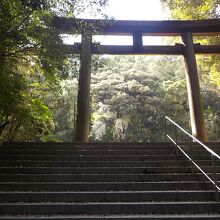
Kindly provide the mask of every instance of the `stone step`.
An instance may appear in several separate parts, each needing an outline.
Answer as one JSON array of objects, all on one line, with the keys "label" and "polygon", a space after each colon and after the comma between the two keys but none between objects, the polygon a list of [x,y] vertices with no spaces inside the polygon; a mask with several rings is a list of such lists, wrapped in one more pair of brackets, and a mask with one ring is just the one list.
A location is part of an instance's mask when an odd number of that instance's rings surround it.
[{"label": "stone step", "polygon": [[[62,182],[60,181],[67,182],[112,182],[110,181],[126,182],[130,181],[135,182],[144,182],[167,181],[179,181],[202,180],[206,180],[206,179],[203,174],[197,173],[194,174],[190,173],[160,173],[156,174],[72,174],[74,175],[68,174],[0,174],[0,182]],[[217,174],[217,178],[220,179],[220,174]]]},{"label": "stone step", "polygon": [[[189,165],[189,162],[185,160],[171,161],[113,161],[115,162],[102,160],[100,161],[58,161],[55,160],[45,161],[46,160],[40,161],[16,160],[15,161],[5,160],[4,161],[0,161],[0,167],[4,168],[5,167],[146,167],[150,166],[159,167],[164,167],[182,166]],[[211,160],[206,160],[208,161],[200,161],[200,163],[207,166],[207,165],[211,165]],[[220,167],[220,162],[219,165]]]},{"label": "stone step", "polygon": [[[8,160],[14,161],[15,160],[28,160],[33,161],[46,160],[50,161],[51,160],[55,160],[74,161],[98,161],[102,160],[113,161],[141,161],[162,160],[166,161],[175,160],[181,159],[181,160],[185,159],[183,155],[181,155],[178,157],[175,155],[116,155],[101,155],[95,155],[91,156],[85,155],[81,154],[83,155],[73,156],[62,156],[56,155],[50,156],[52,155],[0,155],[0,159],[1,161]],[[198,160],[211,160],[211,157],[206,155],[197,155],[199,156],[194,156],[193,159]]]},{"label": "stone step", "polygon": [[[169,142],[162,142],[160,143],[88,143],[84,144],[62,143],[6,143],[2,146],[0,146],[0,151],[3,150],[17,151],[18,150],[28,151],[32,150],[53,151],[57,150],[59,151],[68,150],[72,151],[73,150],[123,150],[176,150],[176,147]],[[212,150],[220,152],[220,144],[216,142],[217,143],[208,142],[210,143],[206,143],[208,147],[210,147]],[[199,145],[194,143],[191,147],[195,150],[202,150],[203,148]],[[189,150],[190,148],[188,143],[182,144],[180,143],[183,149]]]},{"label": "stone step", "polygon": [[51,151],[49,152],[56,151],[64,151],[83,150],[121,150],[125,151],[134,150],[175,150],[175,147],[171,145],[121,145],[93,145],[95,146],[88,145],[84,145],[60,146],[57,145],[53,146],[40,146],[42,145],[30,146],[23,145],[15,146],[8,146],[2,145],[4,146],[0,146],[0,151],[6,151],[4,150],[13,151],[17,151],[15,150],[24,151]]},{"label": "stone step", "polygon": [[[164,141],[162,142],[95,142],[81,143],[77,142],[71,143],[73,142],[5,142],[4,141],[3,146],[45,146],[49,147],[60,146],[122,146],[120,147],[127,146],[157,146],[161,145],[166,146],[171,144],[171,142],[168,142]],[[216,142],[205,142],[211,145],[217,145],[220,143]],[[189,142],[180,142],[183,144],[187,144]],[[195,145],[197,145],[196,143]]]},{"label": "stone step", "polygon": [[[169,142],[143,143],[87,143],[83,144],[75,143],[34,143],[28,142],[20,143],[16,142],[18,143],[4,143],[1,147],[0,145],[0,149],[11,150],[47,150],[45,151],[52,150],[78,150],[82,149],[93,150],[104,150],[102,149],[108,150],[106,149],[123,150],[155,150],[162,149],[160,150],[169,149],[176,149],[176,148],[173,144]],[[220,150],[220,143],[218,142],[209,142],[204,144],[210,148],[213,149]],[[204,149],[201,147],[202,146],[195,143],[192,143],[192,148],[195,149]],[[190,143],[178,143],[185,149],[190,149],[189,144]]]},{"label": "stone step", "polygon": [[[160,220],[170,220],[168,219],[176,220],[180,220],[184,219],[191,220],[218,220],[220,219],[220,215],[216,214],[207,214],[201,215],[202,214],[198,215],[156,215],[156,218],[155,215],[67,215],[61,216],[57,215],[53,216],[44,215],[32,216],[25,216],[25,220],[52,220],[50,219],[57,220],[68,220],[72,219],[89,220],[98,220],[102,219],[109,220],[122,220],[120,219],[129,220],[133,219],[138,220],[145,220],[145,219],[149,220],[153,220],[157,219]],[[24,220],[24,216],[0,216],[0,219],[5,220]]]},{"label": "stone step", "polygon": [[[0,156],[5,156],[9,155],[10,156],[23,155],[32,156],[30,155],[49,156],[73,156],[84,155],[89,156],[98,155],[96,156],[103,155],[153,155],[176,155],[176,152],[177,153],[175,149],[159,150],[151,150],[147,149],[143,150],[110,150],[112,149],[104,150],[93,150],[95,149],[89,150],[80,149],[78,150],[53,150],[55,151],[49,150],[18,150],[0,150]],[[191,151],[187,150],[185,152],[190,155],[197,156],[195,155],[208,156],[211,155],[207,152],[202,150],[195,150]],[[214,151],[218,154],[220,151]]]},{"label": "stone step", "polygon": [[191,181],[183,181],[181,182],[177,181],[173,181],[165,182],[167,181],[159,182],[113,182],[115,181],[107,182],[97,182],[99,181],[93,182],[10,182],[4,183],[0,182],[0,191],[19,191],[23,192],[28,191],[43,191],[41,192],[50,191],[107,191],[166,191],[189,190],[202,190],[213,189],[212,185],[207,181],[195,181],[189,180]]},{"label": "stone step", "polygon": [[148,215],[62,215],[64,216],[56,215],[49,216],[47,215],[40,215],[32,216],[34,215],[24,216],[0,216],[0,220],[72,220],[78,219],[83,220],[98,220],[102,219],[109,220],[122,220],[120,219],[129,220],[133,220],[131,219],[140,220],[156,220],[154,219],[163,220],[168,220],[172,219],[177,220],[181,220],[185,219],[190,220],[218,220],[220,219],[220,215],[216,214],[208,214],[182,215],[175,215],[177,214],[171,215],[154,215],[150,214]]},{"label": "stone step", "polygon": [[[32,143],[8,143],[0,147],[0,219],[76,219],[184,219],[220,219],[220,203],[215,202],[215,191],[212,186],[203,175],[196,170],[191,174],[191,164],[181,153],[177,157],[175,146],[165,143],[102,143],[94,144]],[[192,153],[193,157],[211,177],[211,156],[194,144]],[[220,152],[219,144],[207,143],[218,152]],[[220,171],[220,160],[216,164],[217,173]],[[191,150],[185,144],[184,150]],[[220,173],[216,175],[220,181]]]},{"label": "stone step", "polygon": [[49,150],[63,150],[84,149],[94,149],[98,150],[107,149],[117,149],[122,150],[131,149],[129,150],[138,149],[153,149],[151,150],[158,149],[162,149],[160,150],[167,149],[173,149],[173,145],[170,143],[165,142],[149,143],[84,143],[86,144],[80,143],[81,144],[73,143],[29,143],[31,142],[20,143],[16,142],[18,143],[5,143],[1,146],[0,147],[2,149],[9,150],[19,150]]},{"label": "stone step", "polygon": [[[82,150],[58,150],[54,151],[40,150],[27,150],[23,151],[7,150],[1,150],[0,152],[0,156],[23,155],[32,156],[30,155],[49,156],[72,156],[85,155],[90,156],[95,155],[99,156],[100,155],[176,155],[176,151],[174,150],[93,150],[86,150],[80,149]],[[200,154],[200,151],[195,152],[199,152]]]},{"label": "stone step", "polygon": [[19,202],[31,203],[40,202],[133,202],[162,201],[211,201],[215,200],[215,192],[207,191],[156,191],[118,191],[90,192],[92,191],[76,192],[69,191],[67,192],[0,192],[0,203],[6,203],[10,202],[14,203]]},{"label": "stone step", "polygon": [[[179,166],[181,167],[24,167],[0,167],[0,174],[144,174],[165,173],[192,173],[192,169],[191,166],[187,166],[183,167]],[[207,172],[211,173],[213,168],[209,166],[209,167],[205,166],[207,167],[200,167],[206,172]],[[193,171],[195,173],[200,173],[199,169],[194,168]],[[216,166],[218,167],[215,167],[216,172],[220,172],[220,166]]]},{"label": "stone step", "polygon": [[[171,145],[173,144],[169,141],[164,141],[160,142],[93,142],[83,143],[73,142],[75,143],[69,142],[5,142],[4,141],[3,146],[45,146],[49,147],[58,146],[122,146],[120,147],[127,146],[143,146],[141,145],[148,146],[157,146],[162,145],[164,146]],[[220,143],[217,141],[208,141],[203,143],[205,144],[205,145],[210,147],[211,146],[219,146],[220,148]],[[178,143],[181,145],[189,145],[189,141],[179,141]],[[195,142],[192,142],[190,143],[194,146],[200,146],[199,144]]]},{"label": "stone step", "polygon": [[0,203],[0,213],[3,215],[47,215],[48,213],[51,215],[91,215],[96,214],[105,215],[132,214],[132,215],[136,214],[140,215],[149,214],[155,214],[153,215],[162,214],[204,214],[211,213],[220,214],[220,204],[217,202],[135,202],[127,202],[129,203],[121,202],[110,203],[105,202],[101,203],[67,203],[63,202],[59,203],[28,203],[24,203]]},{"label": "stone step", "polygon": [[[42,167],[20,168],[21,167],[14,168],[4,167],[0,167],[0,174],[144,174],[153,173],[172,173],[170,172],[179,173],[190,173],[191,171],[191,167],[113,167],[81,167],[61,167],[63,168],[57,167],[50,168],[46,167]],[[206,167],[205,170],[212,170],[208,167]],[[220,171],[220,167],[216,167],[216,169]]]},{"label": "stone step", "polygon": [[[0,161],[0,167],[4,168],[5,167],[147,167],[151,166],[156,167],[164,167],[185,166],[189,166],[191,165],[190,161],[189,161],[182,159],[183,160],[163,161],[160,160],[156,161],[151,161],[153,160],[145,161],[110,161],[106,160],[94,161],[63,161],[49,160],[51,161],[45,160],[34,161],[22,160],[18,160],[12,161],[8,160]],[[200,166],[211,166],[212,164],[211,160],[199,160],[201,161],[196,161],[198,162]],[[216,161],[216,166],[220,166],[220,161]]]}]

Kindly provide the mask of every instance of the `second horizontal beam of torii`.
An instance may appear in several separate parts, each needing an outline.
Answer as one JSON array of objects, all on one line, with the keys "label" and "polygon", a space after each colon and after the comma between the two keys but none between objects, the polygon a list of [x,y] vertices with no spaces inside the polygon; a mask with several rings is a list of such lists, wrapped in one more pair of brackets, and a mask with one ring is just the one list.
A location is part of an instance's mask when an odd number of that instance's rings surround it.
[{"label": "second horizontal beam of torii", "polygon": [[[122,46],[106,45],[102,45],[92,44],[92,51],[91,49],[92,54],[99,54],[120,55],[142,55],[140,54],[147,55],[183,55],[184,53],[184,45],[180,44],[175,45],[171,46],[144,46],[137,48],[133,46]],[[198,54],[220,54],[220,45],[202,45],[196,44],[194,45],[195,53]],[[67,45],[65,46],[68,54],[79,54],[81,49],[81,43],[77,43],[73,45]]]}]

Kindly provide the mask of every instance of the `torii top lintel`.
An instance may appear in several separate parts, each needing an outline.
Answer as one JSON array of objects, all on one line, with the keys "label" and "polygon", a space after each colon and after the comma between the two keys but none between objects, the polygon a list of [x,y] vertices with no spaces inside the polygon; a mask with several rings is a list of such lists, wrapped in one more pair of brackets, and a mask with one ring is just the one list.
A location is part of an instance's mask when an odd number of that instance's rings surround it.
[{"label": "torii top lintel", "polygon": [[183,33],[190,32],[199,35],[219,35],[220,31],[220,19],[196,20],[176,20],[154,21],[142,21],[120,20],[107,20],[85,19],[80,19],[59,17],[55,17],[53,21],[56,28],[62,33],[75,34],[81,32],[80,26],[86,28],[92,27],[92,31],[94,31],[94,34],[119,35],[132,35],[136,33],[140,33],[143,35],[161,36],[180,35]]}]

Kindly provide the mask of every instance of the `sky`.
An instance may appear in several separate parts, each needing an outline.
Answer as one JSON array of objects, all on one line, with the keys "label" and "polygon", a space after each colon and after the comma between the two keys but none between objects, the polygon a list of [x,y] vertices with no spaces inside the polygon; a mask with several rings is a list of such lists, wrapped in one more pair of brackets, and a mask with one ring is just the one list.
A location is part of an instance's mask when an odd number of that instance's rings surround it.
[{"label": "sky", "polygon": [[[163,10],[161,5],[160,0],[109,0],[109,4],[105,10],[106,14],[115,19],[120,20],[166,20],[168,16],[167,15],[168,13]],[[99,42],[106,45],[132,45],[132,36],[125,37],[127,36],[110,36],[106,37],[102,36],[103,37],[94,37],[94,41]],[[151,45],[162,44],[161,38],[157,37],[143,37],[143,45],[149,44]],[[76,37],[68,37],[64,38],[64,42],[68,44],[74,44],[74,42],[80,42],[80,36]]]},{"label": "sky", "polygon": [[107,7],[107,12],[111,17],[112,15],[115,19],[124,20],[161,20],[166,19],[165,13],[163,12],[162,7],[160,0],[109,0],[109,7]]}]

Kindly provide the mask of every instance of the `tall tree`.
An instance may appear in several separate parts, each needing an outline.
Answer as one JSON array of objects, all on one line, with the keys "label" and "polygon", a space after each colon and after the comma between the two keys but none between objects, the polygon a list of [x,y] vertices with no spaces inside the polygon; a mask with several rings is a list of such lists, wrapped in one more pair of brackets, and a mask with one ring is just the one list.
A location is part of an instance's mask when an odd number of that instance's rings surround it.
[{"label": "tall tree", "polygon": [[[91,140],[108,141],[164,141],[164,116],[167,115],[172,118],[185,128],[190,130],[189,117],[189,112],[186,85],[184,71],[185,73],[184,63],[183,59],[179,57],[167,56],[150,57],[142,56],[112,56],[114,57],[102,58],[103,65],[93,71],[91,88],[92,92]],[[207,88],[203,88],[204,104],[208,133],[210,140],[218,140],[218,133],[220,128],[219,124],[218,110],[220,98],[215,91]],[[182,137],[184,141],[187,138],[183,135]]]},{"label": "tall tree", "polygon": [[154,59],[152,57],[136,56],[117,56],[112,58],[108,58],[107,64],[103,67],[97,70],[92,77],[92,92],[93,108],[92,121],[93,123],[91,135],[97,140],[140,141],[147,141],[164,140],[163,131],[164,133],[164,115],[169,115],[181,119],[181,123],[185,123],[187,114],[187,107],[185,87],[183,76],[183,67],[178,58],[168,57],[162,57]]},{"label": "tall tree", "polygon": [[[86,9],[93,9],[90,11],[100,11],[106,0],[96,0],[98,1],[88,0],[83,1],[77,0],[41,0],[37,1],[27,0],[2,0],[0,3],[0,62],[0,136],[1,140],[32,140],[41,134],[48,133],[53,127],[52,117],[49,110],[40,97],[35,91],[44,90],[50,88],[52,84],[57,84],[60,77],[64,77],[68,75],[66,66],[68,65],[65,49],[62,42],[62,38],[53,26],[52,21],[54,16],[74,16]],[[30,136],[26,137],[17,134],[25,130],[30,131]]]},{"label": "tall tree", "polygon": [[[220,126],[220,115],[219,111],[214,106],[217,104],[219,104],[217,100],[219,99],[220,95],[220,55],[213,55],[211,56],[197,56],[197,61],[199,69],[202,90],[202,94],[204,103],[204,108],[206,119],[207,131],[209,132],[209,136],[215,137],[215,139],[219,136],[216,132]],[[202,19],[216,19],[220,18],[220,0],[206,0],[208,1],[199,0],[195,1],[191,0],[187,1],[183,0],[161,0],[164,4],[164,5],[170,9],[170,13],[172,18],[181,20]],[[202,37],[194,36],[194,43],[208,44],[213,45],[220,45],[220,36],[210,36]],[[208,101],[207,98],[208,96],[213,102]],[[216,97],[212,99],[211,97]],[[216,104],[214,102],[215,99]]]},{"label": "tall tree", "polygon": [[[216,19],[220,18],[220,0],[205,0],[207,1],[199,0],[196,1],[192,0],[187,1],[183,0],[161,0],[165,7],[168,7],[170,10],[171,17],[175,19],[182,20],[188,20],[195,19],[193,20],[202,19]],[[201,75],[202,82],[207,86],[208,85],[219,92],[220,88],[220,62],[219,55],[214,55],[212,56],[197,56],[197,60],[199,65],[199,71]],[[211,36],[207,37],[198,37],[194,36],[194,42],[204,44],[220,44],[220,36],[215,37]]]},{"label": "tall tree", "polygon": [[220,3],[219,0],[186,0],[162,0],[160,1],[166,5],[170,9],[171,17],[178,19],[184,19],[188,20],[195,19],[204,19],[219,18],[220,14],[219,12],[220,7]]}]

